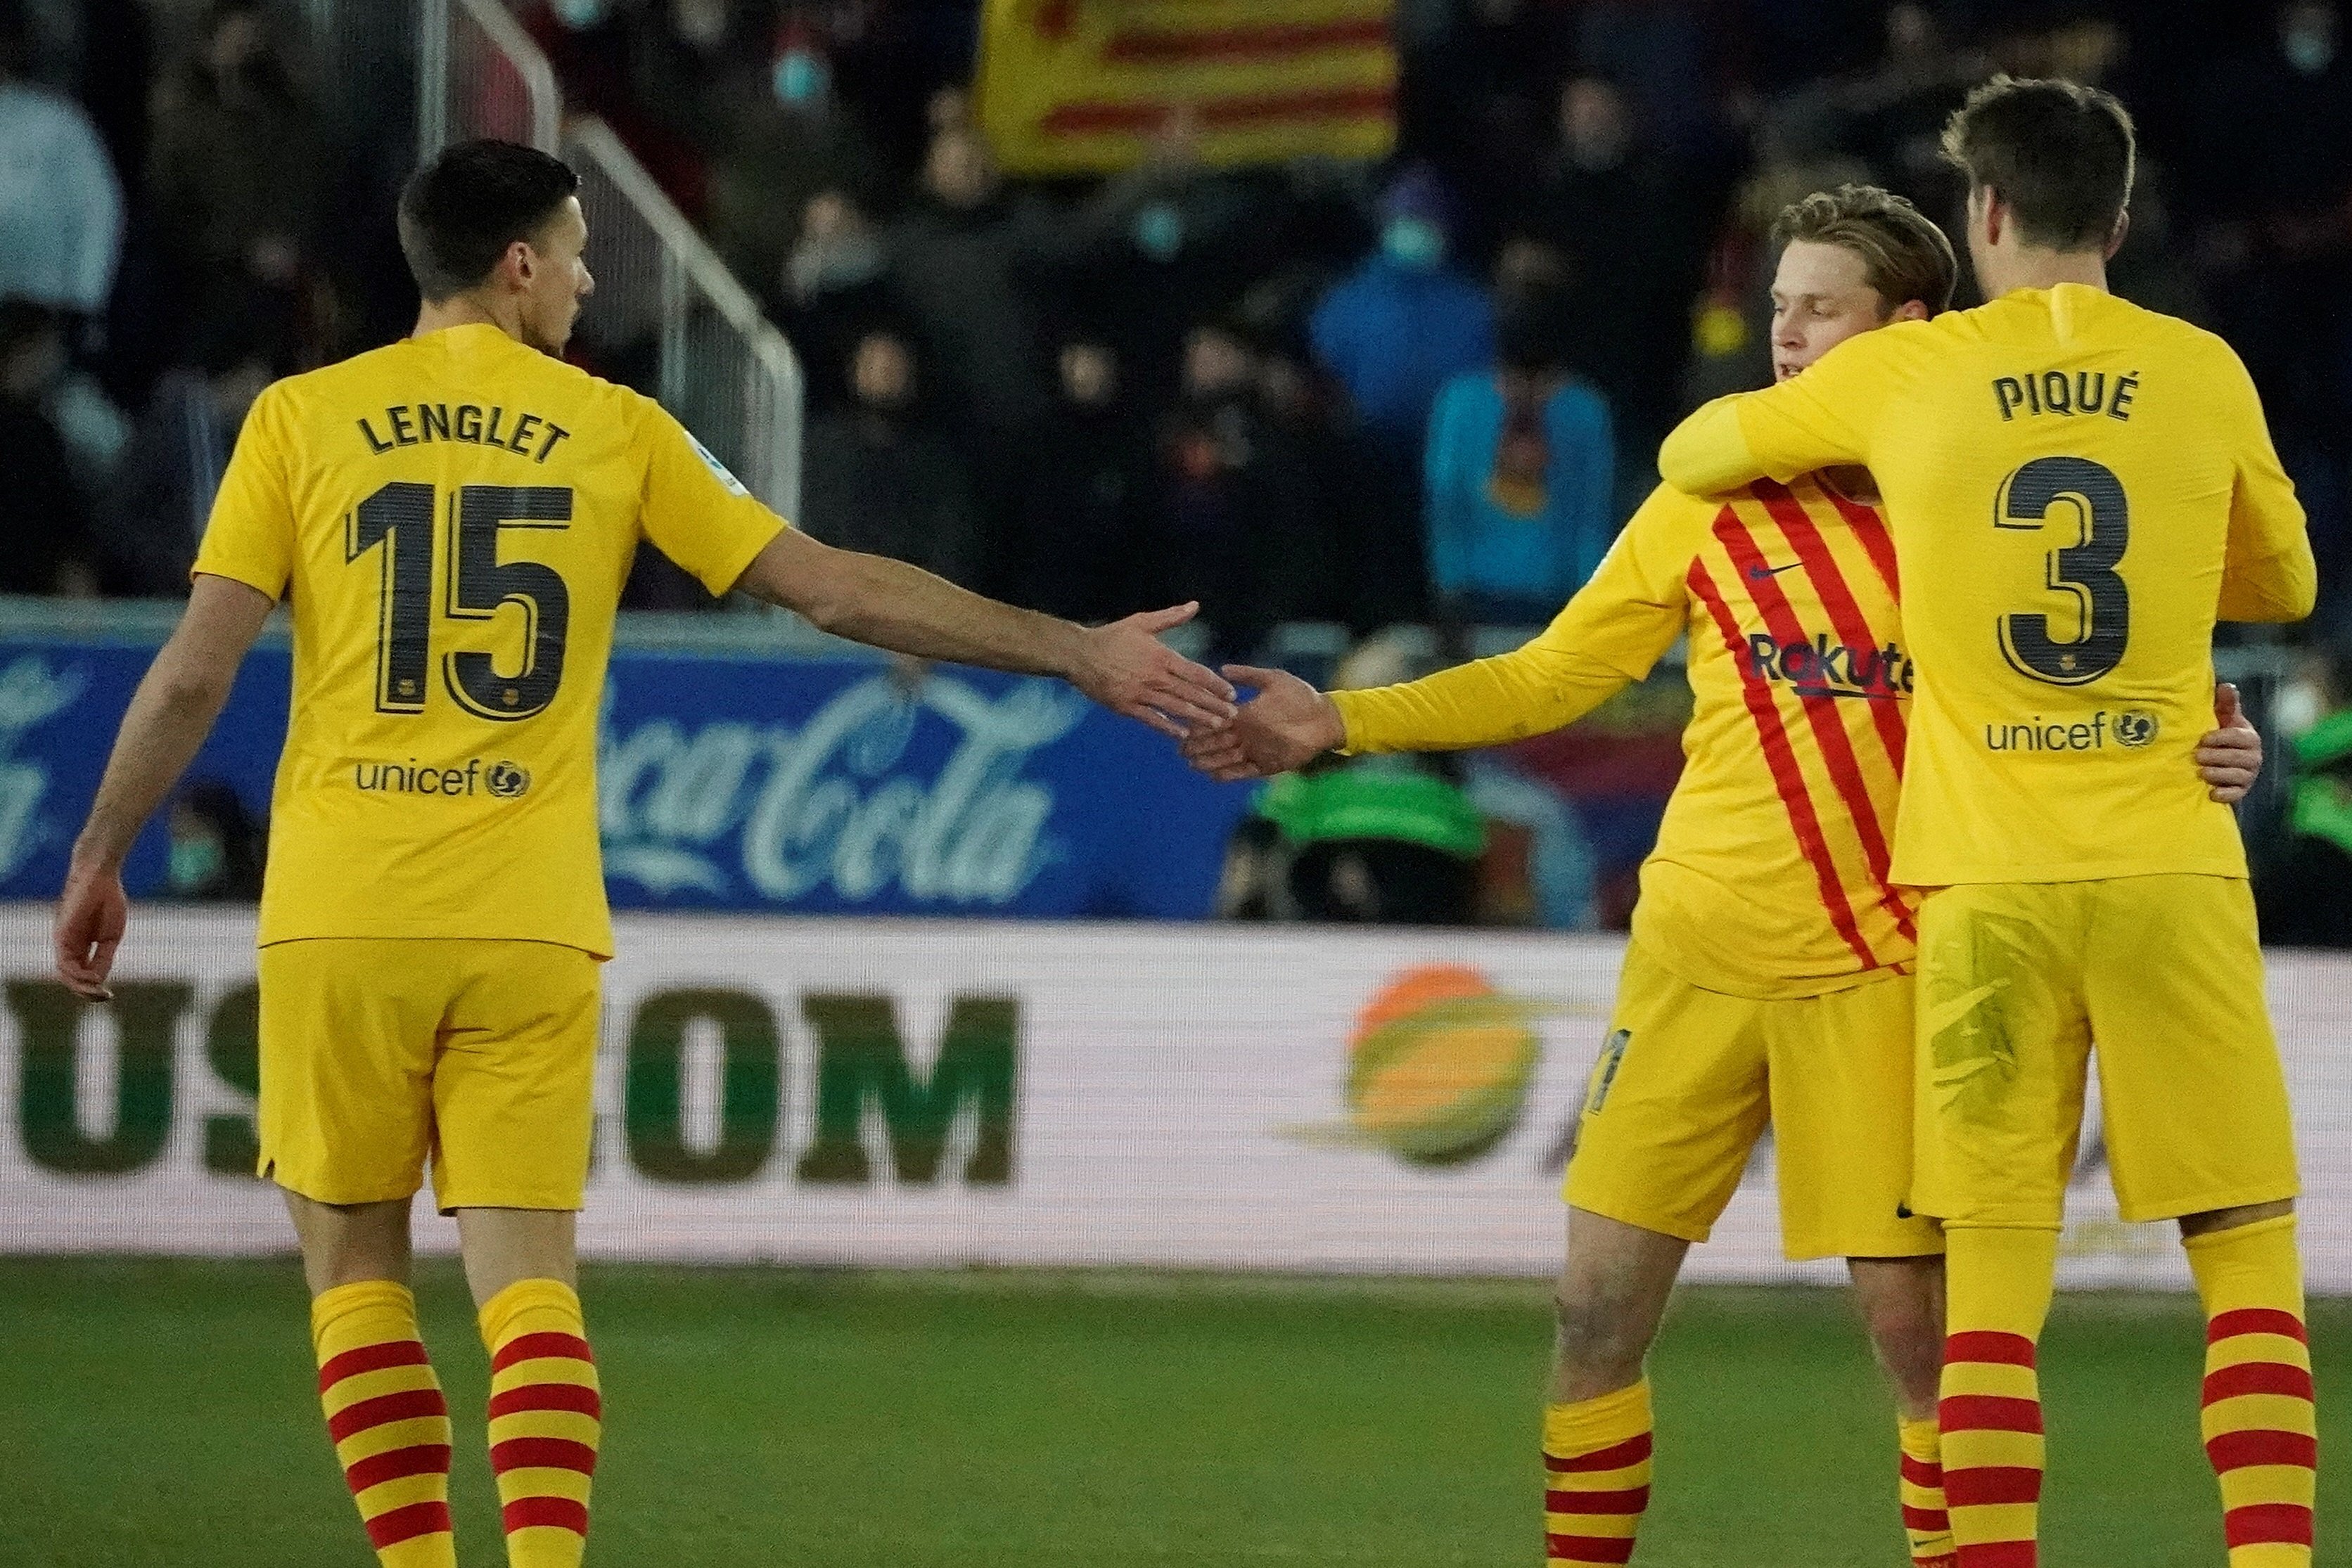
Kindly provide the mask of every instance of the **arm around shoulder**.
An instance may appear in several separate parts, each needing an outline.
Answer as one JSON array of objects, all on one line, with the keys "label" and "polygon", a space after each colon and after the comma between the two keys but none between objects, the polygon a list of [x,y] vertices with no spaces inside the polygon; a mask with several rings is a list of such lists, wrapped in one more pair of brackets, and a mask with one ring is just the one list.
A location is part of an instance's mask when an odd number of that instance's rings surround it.
[{"label": "arm around shoulder", "polygon": [[2317,575],[2305,509],[2275,452],[2252,380],[2234,354],[2224,346],[2239,432],[2223,579],[2216,614],[2222,620],[2262,622],[2294,622],[2310,614],[2316,602]]}]

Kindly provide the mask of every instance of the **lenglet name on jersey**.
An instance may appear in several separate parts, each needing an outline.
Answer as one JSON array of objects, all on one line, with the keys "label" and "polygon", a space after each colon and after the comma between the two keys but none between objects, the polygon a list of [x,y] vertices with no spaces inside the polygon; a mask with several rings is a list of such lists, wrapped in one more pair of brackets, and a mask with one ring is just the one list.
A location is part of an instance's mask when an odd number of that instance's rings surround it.
[{"label": "lenglet name on jersey", "polygon": [[387,434],[380,437],[370,415],[357,418],[356,426],[373,453],[380,456],[401,448],[441,442],[498,447],[544,464],[557,445],[572,433],[539,414],[528,412],[512,414],[499,404],[486,408],[469,403],[420,402],[386,406],[381,414]]}]

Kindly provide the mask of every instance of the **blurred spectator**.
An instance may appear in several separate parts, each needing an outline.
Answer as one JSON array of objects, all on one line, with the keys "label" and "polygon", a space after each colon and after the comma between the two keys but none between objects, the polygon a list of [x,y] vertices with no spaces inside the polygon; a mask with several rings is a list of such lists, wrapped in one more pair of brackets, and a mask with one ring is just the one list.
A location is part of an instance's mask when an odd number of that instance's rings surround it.
[{"label": "blurred spectator", "polygon": [[99,522],[110,578],[127,593],[160,597],[183,595],[221,477],[247,411],[267,385],[293,369],[293,324],[289,316],[257,308],[208,322],[194,345],[189,365],[167,372],[160,379],[127,449]]},{"label": "blurred spectator", "polygon": [[0,315],[0,593],[89,595],[97,590],[84,501],[74,482],[66,445],[38,399],[51,368],[45,312],[13,306]]},{"label": "blurred spectator", "polygon": [[187,321],[192,337],[249,307],[255,285],[292,294],[301,286],[319,225],[330,159],[318,116],[299,88],[262,0],[215,0],[205,16],[196,48],[171,71],[158,93],[149,183],[150,198],[188,290]]},{"label": "blurred spectator", "polygon": [[1182,345],[1192,325],[1230,308],[1254,268],[1265,265],[1263,213],[1243,183],[1202,169],[1191,129],[1181,118],[1160,136],[1138,168],[1109,183],[1074,216],[1049,273],[1054,307],[1080,331],[1098,337],[1119,357],[1132,397],[1160,406],[1176,393]]},{"label": "blurred spectator", "polygon": [[1107,621],[1129,612],[1137,600],[1131,586],[1147,532],[1149,435],[1120,385],[1120,363],[1108,345],[1080,338],[1065,344],[1059,355],[1059,398],[1034,446],[1027,482],[999,564],[1003,591],[1030,608],[1083,622]]},{"label": "blurred spectator", "polygon": [[40,410],[59,438],[77,492],[87,506],[108,488],[131,433],[130,423],[91,375],[74,362],[63,319],[57,310],[19,300],[0,301],[0,359],[12,396]]},{"label": "blurred spectator", "polygon": [[1568,371],[1570,326],[1559,294],[1538,288],[1507,308],[1498,325],[1498,361],[1492,369],[1457,377],[1442,392],[1433,416],[1426,464],[1428,549],[1433,590],[1464,619],[1504,624],[1545,624],[1598,565],[1615,532],[1612,500],[1613,454],[1609,410],[1600,395]]},{"label": "blurred spectator", "polygon": [[798,238],[782,270],[785,302],[778,316],[803,362],[810,413],[814,415],[835,407],[846,397],[848,360],[858,338],[890,313],[892,297],[887,279],[887,259],[881,236],[856,202],[841,190],[826,190],[811,196],[801,216]]},{"label": "blurred spectator", "polygon": [[772,64],[763,78],[747,82],[731,114],[724,144],[711,162],[707,226],[714,246],[740,277],[751,279],[774,278],[793,246],[811,200],[824,192],[871,193],[882,183],[876,159],[850,113],[834,94],[829,60],[806,27],[790,24],[781,33]]},{"label": "blurred spectator", "polygon": [[1868,72],[1835,89],[1835,101],[1844,121],[1840,141],[1877,172],[1878,181],[1932,214],[1949,211],[1963,187],[1940,157],[1940,137],[1947,120],[1964,99],[1967,88],[1986,74],[1986,61],[1953,49],[1935,8],[1918,0],[1900,0],[1885,10],[1883,54]]},{"label": "blurred spectator", "polygon": [[189,784],[173,802],[168,814],[169,853],[161,897],[194,902],[255,903],[258,901],[266,852],[266,832],[228,784],[215,779],[199,779]]},{"label": "blurred spectator", "polygon": [[91,316],[102,308],[112,283],[121,241],[123,203],[120,181],[89,115],[74,100],[25,78],[32,37],[21,0],[0,0],[0,300],[18,298]]},{"label": "blurred spectator", "polygon": [[1187,338],[1181,399],[1163,423],[1153,544],[1143,597],[1157,601],[1200,601],[1218,654],[1250,654],[1268,629],[1281,621],[1347,614],[1349,584],[1359,564],[1350,555],[1360,484],[1348,473],[1350,454],[1315,407],[1299,361],[1260,330],[1237,320],[1202,323]]},{"label": "blurred spectator", "polygon": [[1348,393],[1366,427],[1398,452],[1418,455],[1438,391],[1451,377],[1487,363],[1493,353],[1493,313],[1485,291],[1448,264],[1453,228],[1449,200],[1433,172],[1417,166],[1395,180],[1381,198],[1381,248],[1329,292],[1314,312],[1311,324],[1315,353]]},{"label": "blurred spectator", "polygon": [[922,197],[889,235],[890,282],[914,319],[942,407],[962,416],[972,448],[1002,467],[1013,464],[1017,444],[1034,430],[1051,402],[1037,313],[1029,287],[1030,274],[1050,242],[1049,223],[1041,212],[1003,193],[992,154],[976,131],[951,123],[934,136],[924,164]]},{"label": "blurred spectator", "polygon": [[860,339],[851,357],[852,405],[820,421],[809,433],[803,503],[804,525],[813,536],[831,545],[878,554],[917,564],[961,584],[971,584],[981,565],[982,537],[965,472],[952,447],[918,413],[916,361],[908,339],[894,331],[875,329]]},{"label": "blurred spectator", "polygon": [[149,5],[139,0],[26,0],[29,46],[24,77],[74,98],[94,122],[119,175],[131,180],[144,167],[154,27]]},{"label": "blurred spectator", "polygon": [[1703,278],[1707,235],[1725,193],[1696,170],[1645,143],[1625,99],[1612,83],[1589,76],[1570,81],[1559,95],[1559,143],[1549,166],[1519,214],[1517,228],[1547,242],[1566,258],[1577,326],[1575,364],[1602,391],[1613,413],[1626,470],[1646,470],[1678,411],[1678,390],[1688,349],[1691,306]]}]

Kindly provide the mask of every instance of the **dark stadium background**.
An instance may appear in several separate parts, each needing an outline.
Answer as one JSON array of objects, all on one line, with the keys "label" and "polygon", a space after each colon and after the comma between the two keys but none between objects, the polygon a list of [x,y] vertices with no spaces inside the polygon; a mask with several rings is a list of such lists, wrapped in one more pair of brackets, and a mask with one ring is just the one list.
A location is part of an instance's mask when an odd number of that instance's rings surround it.
[{"label": "dark stadium background", "polygon": [[[1024,684],[860,660],[645,559],[631,581],[608,724],[606,853],[625,917],[591,1216],[588,1302],[614,1404],[593,1557],[602,1563],[1462,1563],[1532,1557],[1532,1452],[1565,1123],[1688,706],[1672,668],[1568,733],[1433,767],[1488,825],[1465,896],[1382,932],[1330,930],[1245,793],[1197,784],[1151,737],[1030,702]],[[2144,155],[2117,292],[2221,331],[2252,369],[2321,560],[2320,612],[2292,629],[2226,629],[2221,657],[2266,732],[2271,770],[2243,813],[2268,938],[2280,946],[2352,947],[2352,15],[2330,1],[1397,0],[1394,154],[1212,168],[1181,126],[1120,176],[999,181],[972,157],[975,0],[512,0],[518,33],[550,61],[567,115],[598,117],[800,361],[797,523],[1018,602],[1083,619],[1199,597],[1192,649],[1369,684],[1511,644],[1550,585],[1432,580],[1422,463],[1432,371],[1405,350],[1335,363],[1329,305],[1405,214],[1447,235],[1448,309],[1558,359],[1608,408],[1610,499],[1562,526],[1612,531],[1654,481],[1656,442],[1697,401],[1765,378],[1766,229],[1784,201],[1848,179],[1887,183],[1953,227],[1960,193],[1933,154],[1942,118],[1993,70],[2098,82],[2134,110]],[[0,892],[8,968],[0,1050],[0,1566],[359,1563],[362,1550],[310,1414],[291,1241],[249,1177],[249,941],[285,655],[265,647],[219,741],[132,862],[133,893],[174,902],[128,972],[146,988],[109,1034],[44,992],[47,899],[127,690],[166,627],[229,443],[260,385],[400,336],[416,308],[390,228],[443,16],[452,134],[526,123],[521,80],[439,0],[0,0]],[[1643,1539],[1653,1564],[1877,1564],[1899,1560],[1881,1394],[1841,1300],[1778,1262],[1762,1188],[1745,1194],[1659,1350],[1663,1484]],[[2167,1240],[2113,1222],[2091,1140],[2050,1364],[2053,1563],[2207,1563],[2217,1512],[2191,1434],[2198,1325]],[[1546,1053],[1528,1081],[1466,1084],[1451,1167],[1411,1163],[1350,1119],[1349,1061],[1372,1007],[1433,965],[1468,965],[1529,1006]],[[2272,984],[2304,1115],[2314,1280],[2352,1291],[2352,967],[2281,953]],[[771,815],[908,779],[934,815],[929,871],[795,862],[760,828],[788,746],[852,708],[865,727]],[[630,310],[663,287],[651,252],[614,248],[574,357],[667,400],[749,481],[761,436],[718,415],[740,346],[722,334],[665,361]],[[820,1122],[835,992],[897,997],[899,1035],[856,1124]],[[957,1007],[1011,994],[1022,1028],[956,1084],[930,1071]],[[429,1261],[420,1292],[459,1408],[479,1404],[459,1280]],[[2325,1448],[2346,1451],[2347,1301],[2313,1306]],[[478,1452],[459,1455],[461,1540],[495,1540]],[[616,235],[626,180],[591,182],[590,220]],[[1297,1184],[1249,1137],[1331,1162]],[[53,159],[60,135],[89,135],[104,166]],[[2351,1556],[2325,1495],[2320,1563]]]}]

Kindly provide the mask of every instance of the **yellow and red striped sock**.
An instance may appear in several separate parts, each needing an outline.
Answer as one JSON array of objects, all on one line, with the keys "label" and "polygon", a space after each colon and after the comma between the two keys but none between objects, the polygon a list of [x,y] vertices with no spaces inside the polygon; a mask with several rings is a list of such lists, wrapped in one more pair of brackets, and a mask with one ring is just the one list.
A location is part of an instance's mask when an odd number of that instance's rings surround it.
[{"label": "yellow and red striped sock", "polygon": [[482,1306],[479,1325],[493,1363],[488,1426],[489,1452],[500,1499],[510,1568],[575,1568],[582,1559],[588,1530],[590,1490],[601,1437],[601,1391],[576,1293],[554,1280],[530,1279],[511,1284]]},{"label": "yellow and red striped sock", "polygon": [[1939,1427],[1935,1417],[1917,1419],[1899,1418],[1898,1428],[1901,1454],[1899,1485],[1901,1513],[1915,1568],[1958,1568],[1958,1558],[1948,1515],[1941,1465]]},{"label": "yellow and red striped sock", "polygon": [[1624,1564],[1631,1561],[1637,1528],[1648,1502],[1652,1475],[1653,1412],[1646,1378],[1629,1388],[1589,1400],[1547,1407],[1543,1437],[1546,1479],[1547,1561],[1552,1565]]},{"label": "yellow and red striped sock", "polygon": [[393,1281],[373,1281],[335,1287],[315,1297],[310,1314],[321,1404],[341,1465],[383,1568],[455,1568],[456,1560],[447,1500],[452,1431],[444,1397],[421,1341],[410,1290]]},{"label": "yellow and red striped sock", "polygon": [[2313,1558],[2316,1454],[2315,1413],[2294,1218],[2291,1215],[2189,1239],[2185,1243],[2208,1320],[2201,1425],[2208,1458],[2220,1480],[2230,1568],[2307,1568]]},{"label": "yellow and red striped sock", "polygon": [[2036,1344],[2053,1298],[2058,1236],[2055,1230],[1948,1227],[1948,1327],[1938,1418],[1947,1509],[1959,1568],[2036,1568],[2039,1500],[2044,1463],[2044,1440],[2036,1368]]}]

